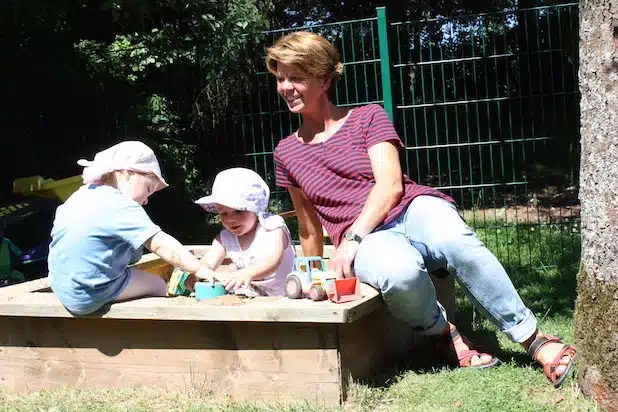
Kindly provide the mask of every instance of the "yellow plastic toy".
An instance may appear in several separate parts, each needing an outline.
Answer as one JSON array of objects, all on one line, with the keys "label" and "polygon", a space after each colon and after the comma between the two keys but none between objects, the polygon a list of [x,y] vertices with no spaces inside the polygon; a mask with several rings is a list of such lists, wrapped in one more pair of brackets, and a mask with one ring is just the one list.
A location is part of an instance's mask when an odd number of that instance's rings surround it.
[{"label": "yellow plastic toy", "polygon": [[62,179],[56,181],[52,179],[45,179],[40,176],[35,176],[19,178],[13,181],[13,194],[18,194],[26,196],[35,196],[60,200],[62,202],[66,201],[77,189],[83,185],[83,181],[82,176],[78,175]]}]

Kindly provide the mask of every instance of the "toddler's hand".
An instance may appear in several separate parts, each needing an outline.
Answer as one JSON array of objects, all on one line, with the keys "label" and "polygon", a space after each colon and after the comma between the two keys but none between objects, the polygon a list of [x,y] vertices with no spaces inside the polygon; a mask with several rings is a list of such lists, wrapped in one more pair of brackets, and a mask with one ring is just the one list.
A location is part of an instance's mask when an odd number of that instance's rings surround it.
[{"label": "toddler's hand", "polygon": [[241,287],[248,287],[250,283],[251,277],[239,276],[234,273],[229,273],[225,279],[219,279],[224,287],[228,292],[232,291]]},{"label": "toddler's hand", "polygon": [[209,267],[204,264],[203,263],[195,274],[196,277],[200,280],[205,280],[212,284],[214,283],[214,273]]}]

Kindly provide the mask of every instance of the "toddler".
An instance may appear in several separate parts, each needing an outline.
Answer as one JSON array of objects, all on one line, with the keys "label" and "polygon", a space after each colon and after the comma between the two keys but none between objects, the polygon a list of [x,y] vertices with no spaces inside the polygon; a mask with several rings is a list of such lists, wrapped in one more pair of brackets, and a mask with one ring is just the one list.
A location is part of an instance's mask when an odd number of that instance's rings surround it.
[{"label": "toddler", "polygon": [[[203,260],[215,272],[209,274],[220,281],[228,291],[249,296],[284,296],[286,277],[292,270],[295,254],[289,231],[282,217],[267,213],[270,190],[262,178],[254,171],[243,168],[233,168],[220,172],[215,178],[211,195],[201,198],[195,202],[209,212],[218,213],[224,228],[216,238]],[[226,255],[234,263],[225,271],[220,271],[220,266]],[[196,273],[197,278],[201,277],[202,273]]]},{"label": "toddler", "polygon": [[143,143],[136,141],[124,141],[96,154],[93,161],[79,160],[77,164],[84,166],[83,177],[85,185],[78,189],[65,203],[58,207],[51,234],[52,238],[48,259],[50,287],[63,304],[71,313],[83,315],[95,312],[107,303],[145,296],[164,296],[168,293],[166,283],[161,277],[128,266],[140,259],[143,245],[164,260],[189,272],[208,278],[208,269],[204,266],[174,238],[162,231],[160,227],[153,223],[143,208],[151,194],[168,186],[162,176],[158,162],[152,150]]}]

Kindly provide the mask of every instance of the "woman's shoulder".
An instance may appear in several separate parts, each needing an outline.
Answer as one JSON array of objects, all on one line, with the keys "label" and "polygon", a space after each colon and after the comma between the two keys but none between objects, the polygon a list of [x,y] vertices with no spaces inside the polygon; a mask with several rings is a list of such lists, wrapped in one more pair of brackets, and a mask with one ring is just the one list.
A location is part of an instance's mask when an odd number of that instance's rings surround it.
[{"label": "woman's shoulder", "polygon": [[359,115],[371,116],[377,113],[385,113],[385,111],[381,105],[374,103],[370,103],[370,104],[359,106],[353,109],[353,111],[354,111]]},{"label": "woman's shoulder", "polygon": [[292,147],[297,140],[296,133],[296,131],[286,137],[280,140],[276,146],[275,151],[276,154],[286,150]]}]

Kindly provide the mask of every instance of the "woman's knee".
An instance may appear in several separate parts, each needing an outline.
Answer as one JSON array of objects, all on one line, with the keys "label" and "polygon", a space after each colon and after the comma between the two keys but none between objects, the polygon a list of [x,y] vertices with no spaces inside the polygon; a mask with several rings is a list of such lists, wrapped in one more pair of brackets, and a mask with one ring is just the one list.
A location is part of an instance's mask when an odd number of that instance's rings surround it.
[{"label": "woman's knee", "polygon": [[404,236],[390,236],[386,233],[381,236],[370,237],[381,233],[369,235],[361,244],[354,266],[357,277],[362,281],[378,287],[383,293],[388,293],[392,290],[413,291],[419,283],[430,281],[421,255],[407,240]]},{"label": "woman's knee", "polygon": [[444,239],[435,246],[439,253],[447,263],[446,267],[451,273],[461,265],[469,265],[482,264],[489,256],[493,256],[492,254],[473,231],[466,235],[455,236]]}]

